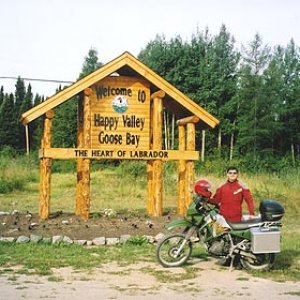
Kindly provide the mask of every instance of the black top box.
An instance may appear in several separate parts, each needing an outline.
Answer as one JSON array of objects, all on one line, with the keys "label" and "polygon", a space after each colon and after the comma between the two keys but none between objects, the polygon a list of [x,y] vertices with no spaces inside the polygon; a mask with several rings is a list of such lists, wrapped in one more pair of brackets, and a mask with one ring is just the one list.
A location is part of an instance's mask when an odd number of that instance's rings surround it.
[{"label": "black top box", "polygon": [[277,201],[276,200],[266,199],[267,200],[262,200],[259,207],[259,210],[263,221],[278,221],[283,217],[284,213],[284,209],[281,204]]}]

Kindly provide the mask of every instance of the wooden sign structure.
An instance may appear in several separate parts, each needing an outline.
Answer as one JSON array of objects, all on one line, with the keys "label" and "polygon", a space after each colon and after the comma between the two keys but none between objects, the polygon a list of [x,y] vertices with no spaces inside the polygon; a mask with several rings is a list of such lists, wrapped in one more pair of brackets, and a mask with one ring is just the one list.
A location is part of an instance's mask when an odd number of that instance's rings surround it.
[{"label": "wooden sign structure", "polygon": [[[194,178],[194,161],[199,159],[199,155],[195,148],[195,139],[196,125],[203,127],[215,127],[219,121],[126,51],[124,54],[45,101],[22,115],[22,121],[25,125],[44,114],[44,128],[39,156],[40,160],[40,219],[47,219],[50,213],[51,167],[53,159],[77,159],[76,214],[86,221],[89,217],[90,211],[90,165],[91,159],[118,159],[147,160],[147,168],[148,214],[152,216],[160,216],[163,212],[163,200],[162,171],[163,161],[172,160],[178,160],[178,213],[183,214],[186,210],[187,205],[192,201]],[[79,94],[78,107],[77,148],[51,148],[51,125],[54,114],[53,110],[56,106]],[[179,133],[179,150],[165,150],[162,143],[163,129],[163,109],[167,109],[176,114]]]}]

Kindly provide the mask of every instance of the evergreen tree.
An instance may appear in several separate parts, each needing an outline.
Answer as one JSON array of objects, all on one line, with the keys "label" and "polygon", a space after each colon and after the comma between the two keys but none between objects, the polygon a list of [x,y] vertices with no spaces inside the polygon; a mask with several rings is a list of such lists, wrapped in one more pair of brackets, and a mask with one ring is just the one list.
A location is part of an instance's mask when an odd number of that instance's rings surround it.
[{"label": "evergreen tree", "polygon": [[77,132],[77,97],[74,97],[69,100],[63,103],[55,109],[55,115],[53,119],[53,128],[52,130],[53,134],[52,143],[53,147],[75,147],[77,138],[76,134]]},{"label": "evergreen tree", "polygon": [[16,118],[18,118],[19,119],[21,115],[21,108],[22,104],[24,101],[26,93],[26,89],[24,81],[21,77],[18,77],[15,87],[15,112]]},{"label": "evergreen tree", "polygon": [[20,121],[19,122],[21,115],[21,109],[22,105],[25,100],[26,90],[24,82],[24,80],[20,78],[22,77],[18,77],[15,87],[16,87],[15,94],[15,103],[14,108],[15,118],[17,122],[17,134],[16,149],[21,150],[19,149],[24,149],[24,128]]},{"label": "evergreen tree", "polygon": [[[75,96],[62,104],[55,109],[55,116],[53,120],[53,147],[72,147],[76,146],[77,136],[77,105],[79,97]],[[97,50],[91,48],[88,53],[83,64],[82,70],[78,78],[82,78],[93,72],[101,66],[102,66],[102,63],[98,61],[98,57]],[[58,89],[61,90],[61,87]]]},{"label": "evergreen tree", "polygon": [[21,115],[28,110],[32,108],[33,102],[33,97],[31,84],[29,84],[27,88],[25,96],[23,102],[21,104],[20,113]]},{"label": "evergreen tree", "polygon": [[4,88],[5,87],[1,86],[0,91],[0,108],[1,110],[1,106],[4,100]]},{"label": "evergreen tree", "polygon": [[18,141],[17,137],[18,131],[18,125],[15,117],[14,104],[14,97],[12,93],[10,95],[6,94],[5,94],[2,106],[1,105],[0,116],[0,147],[6,146],[10,146],[16,148],[18,145]]},{"label": "evergreen tree", "polygon": [[80,79],[88,75],[93,72],[104,64],[98,61],[98,54],[96,49],[92,48],[91,48],[88,53],[88,54],[85,58],[85,60],[83,64],[81,74],[80,72],[79,79]]},{"label": "evergreen tree", "polygon": [[254,40],[250,43],[249,48],[245,48],[244,59],[245,63],[242,67],[241,76],[239,84],[240,85],[239,96],[241,101],[240,104],[240,110],[241,114],[238,118],[239,133],[238,136],[238,144],[242,155],[248,154],[252,154],[251,160],[255,162],[257,160],[260,148],[263,147],[265,137],[267,133],[266,125],[263,120],[268,107],[263,92],[264,83],[263,78],[261,75],[265,69],[269,61],[270,55],[270,49],[266,46],[263,45],[261,37],[256,33]]},{"label": "evergreen tree", "polygon": [[154,40],[149,42],[146,46],[144,50],[143,48],[142,50],[138,56],[139,59],[151,69],[153,70],[161,76],[165,78],[166,78],[167,68],[166,64],[167,65],[166,61],[167,57],[167,43],[164,36],[161,36],[157,35]]},{"label": "evergreen tree", "polygon": [[284,93],[284,97],[282,105],[283,108],[282,119],[285,125],[284,130],[284,136],[286,143],[286,150],[291,153],[291,158],[294,165],[296,161],[296,154],[299,154],[300,136],[300,127],[299,123],[300,107],[300,69],[299,52],[299,48],[295,44],[293,40],[291,40],[284,52],[283,62],[282,66],[284,74],[284,84],[283,89]]},{"label": "evergreen tree", "polygon": [[[33,102],[33,97],[31,85],[29,84],[27,88],[26,93],[20,108],[20,116],[25,112],[32,108]],[[25,128],[21,123],[20,126],[20,141],[21,145],[20,146],[22,150],[26,150],[26,143]],[[33,124],[32,122],[28,124],[28,131],[29,145],[31,145],[32,141],[32,132]]]},{"label": "evergreen tree", "polygon": [[[40,117],[31,122],[31,148],[34,149],[38,149],[40,145],[42,130],[42,117]],[[33,105],[34,107],[38,105],[43,102],[43,98],[38,94],[36,94],[34,98],[34,103]]]},{"label": "evergreen tree", "polygon": [[192,36],[191,42],[186,48],[186,53],[187,61],[186,59],[185,80],[185,90],[188,96],[201,106],[206,108],[208,111],[212,111],[215,107],[215,105],[211,99],[211,82],[209,76],[209,70],[210,60],[212,45],[212,38],[209,33],[208,29],[204,32],[199,32]]},{"label": "evergreen tree", "polygon": [[264,81],[263,94],[265,103],[267,108],[265,112],[264,123],[266,124],[266,128],[269,133],[265,135],[265,139],[263,147],[264,149],[268,149],[266,152],[273,156],[277,155],[279,153],[284,153],[283,144],[281,133],[284,127],[284,124],[281,119],[283,112],[284,92],[283,94],[284,86],[284,74],[282,64],[284,51],[282,47],[278,46],[275,50],[269,65],[265,71],[263,75]]},{"label": "evergreen tree", "polygon": [[221,149],[223,142],[224,133],[231,136],[231,148],[233,148],[233,142],[234,138],[231,134],[234,134],[238,107],[236,92],[237,80],[237,67],[239,62],[240,56],[235,50],[234,46],[235,41],[223,24],[219,33],[213,40],[212,48],[211,52],[212,52],[209,69],[213,93],[213,100],[216,106],[212,113],[222,120],[221,124],[218,127],[218,147],[219,155],[221,155]]}]

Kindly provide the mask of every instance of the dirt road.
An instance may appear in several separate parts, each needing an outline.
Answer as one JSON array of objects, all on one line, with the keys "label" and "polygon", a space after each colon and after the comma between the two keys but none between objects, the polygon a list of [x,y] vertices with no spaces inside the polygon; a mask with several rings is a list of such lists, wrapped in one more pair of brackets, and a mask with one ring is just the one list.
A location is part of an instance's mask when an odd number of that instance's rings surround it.
[{"label": "dirt road", "polygon": [[[120,266],[116,263],[107,264],[88,272],[80,272],[67,268],[53,270],[54,274],[50,276],[22,275],[5,273],[0,276],[0,299],[11,300],[28,299],[32,300],[45,299],[77,300],[88,299],[131,299],[151,300],[164,299],[181,300],[193,299],[236,300],[234,299],[253,300],[300,299],[300,283],[290,282],[281,283],[253,277],[241,270],[230,271],[216,264],[216,261],[199,261],[193,263],[193,268],[197,274],[196,278],[191,279],[187,278],[185,269],[181,268],[165,269],[154,263],[139,263],[134,265]],[[169,282],[172,277],[174,281]]]}]

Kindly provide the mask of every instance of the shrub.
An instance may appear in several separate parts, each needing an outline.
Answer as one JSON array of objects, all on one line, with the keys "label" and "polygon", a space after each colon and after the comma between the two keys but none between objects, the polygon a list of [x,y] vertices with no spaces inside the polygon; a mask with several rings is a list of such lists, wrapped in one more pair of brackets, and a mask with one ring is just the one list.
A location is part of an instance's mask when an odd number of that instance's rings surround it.
[{"label": "shrub", "polygon": [[146,176],[146,162],[144,161],[122,161],[120,165],[119,165],[117,169],[117,173],[122,176],[126,176],[129,175],[133,177],[135,179],[141,177]]},{"label": "shrub", "polygon": [[129,238],[127,242],[129,244],[138,246],[143,245],[148,243],[148,241],[147,237],[143,236],[133,236]]},{"label": "shrub", "polygon": [[51,169],[53,173],[71,173],[76,171],[76,161],[74,160],[52,160],[52,167]]},{"label": "shrub", "polygon": [[19,178],[9,178],[7,179],[3,178],[2,179],[0,175],[0,192],[1,194],[5,194],[11,192],[15,190],[21,190],[24,188],[25,184],[24,180]]},{"label": "shrub", "polygon": [[1,151],[0,162],[0,193],[4,194],[11,192],[15,190],[24,190],[28,182],[36,182],[38,179],[38,169],[34,161],[32,156],[18,156],[14,157],[10,156],[12,152],[7,152],[7,147],[3,154]]}]

